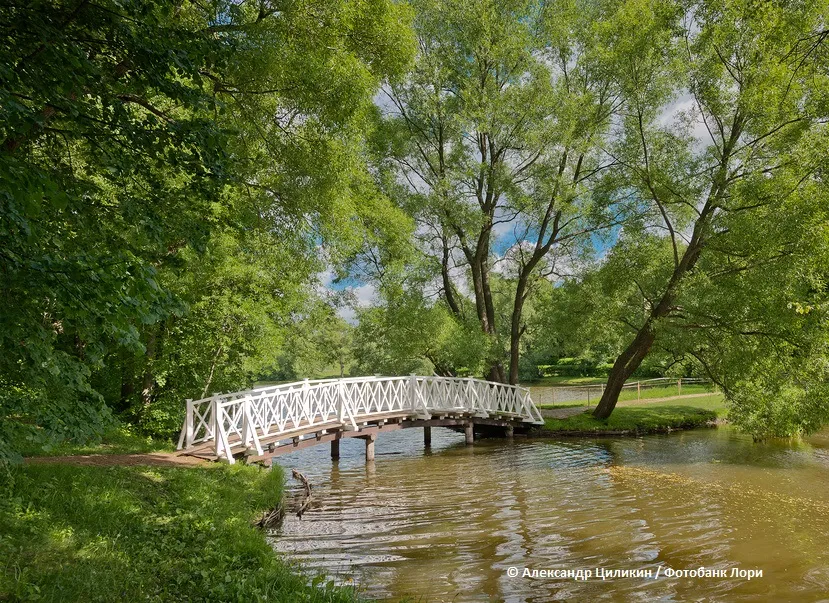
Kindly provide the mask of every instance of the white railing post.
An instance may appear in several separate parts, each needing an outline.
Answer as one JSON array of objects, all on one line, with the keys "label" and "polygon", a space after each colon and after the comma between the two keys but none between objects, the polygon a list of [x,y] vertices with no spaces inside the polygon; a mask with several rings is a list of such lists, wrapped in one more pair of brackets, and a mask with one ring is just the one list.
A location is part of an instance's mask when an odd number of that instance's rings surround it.
[{"label": "white railing post", "polygon": [[217,457],[220,456],[220,450],[221,444],[219,441],[219,435],[224,432],[220,424],[221,420],[219,416],[219,400],[220,392],[214,392],[211,398],[210,405],[210,411],[211,415],[208,424],[212,424],[213,434],[215,445],[215,452]]},{"label": "white railing post", "polygon": [[246,395],[241,404],[242,416],[242,439],[246,447],[251,443],[251,427],[249,419],[250,413],[250,397]]},{"label": "white railing post", "polygon": [[252,442],[258,455],[263,455],[263,452],[257,432],[256,426],[253,420],[252,398],[249,394],[243,402],[243,408],[244,418],[243,416],[244,433],[243,438],[247,447]]},{"label": "white railing post", "polygon": [[193,442],[193,425],[194,421],[193,412],[193,403],[192,399],[186,399],[186,412],[185,421],[180,436],[177,447],[178,450],[191,447]]},{"label": "white railing post", "polygon": [[344,385],[341,379],[337,385],[338,407],[338,421],[344,424],[346,415],[345,411],[344,402]]},{"label": "white railing post", "polygon": [[[409,376],[410,382],[410,393],[412,401],[412,409],[418,417],[426,419],[431,418],[431,414],[425,397],[420,388],[420,382],[416,374],[413,374]],[[427,385],[425,377],[423,382],[424,390]]]},{"label": "white railing post", "polygon": [[[303,379],[302,394],[302,403],[303,411],[306,417],[309,424],[313,423],[312,417],[311,417],[309,400],[310,390],[309,379]],[[300,419],[301,422],[301,416]]]},{"label": "white railing post", "polygon": [[223,415],[226,414],[226,409],[222,408],[221,403],[216,403],[216,409],[217,413],[216,424],[217,428],[216,435],[216,455],[218,459],[224,456],[229,464],[234,464],[235,460],[232,453],[232,448],[229,439],[229,435],[224,426]]},{"label": "white railing post", "polygon": [[417,386],[417,377],[415,373],[411,373],[408,378],[408,403],[409,407],[413,412],[416,408]]}]

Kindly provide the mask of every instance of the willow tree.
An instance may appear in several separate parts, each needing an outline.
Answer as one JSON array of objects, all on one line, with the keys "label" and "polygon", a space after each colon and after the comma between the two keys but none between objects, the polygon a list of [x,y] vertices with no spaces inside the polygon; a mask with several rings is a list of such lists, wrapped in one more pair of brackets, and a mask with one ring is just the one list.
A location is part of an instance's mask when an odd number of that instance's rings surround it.
[{"label": "willow tree", "polygon": [[[614,161],[602,151],[614,114],[619,110],[620,90],[614,72],[608,68],[604,45],[611,42],[600,24],[608,16],[605,8],[592,3],[471,0],[451,3],[419,0],[413,2],[418,49],[415,68],[404,81],[389,86],[384,118],[389,138],[387,166],[394,171],[400,204],[417,220],[420,249],[432,259],[440,298],[461,323],[472,313],[492,344],[487,370],[491,379],[516,383],[522,336],[525,330],[524,305],[538,283],[560,271],[562,260],[576,248],[589,242],[589,235],[618,221],[624,203],[603,194],[598,184],[601,175]],[[496,267],[511,286],[509,307],[501,314],[493,295],[492,279]],[[500,341],[501,332],[506,331],[506,347]]]},{"label": "willow tree", "polygon": [[[826,156],[825,123],[827,116],[825,2],[767,2],[760,5],[742,0],[713,0],[693,3],[687,10],[670,46],[653,55],[647,69],[630,69],[621,61],[617,68],[627,82],[625,94],[630,110],[623,121],[620,142],[613,150],[626,179],[650,214],[638,225],[643,234],[663,233],[670,244],[669,259],[640,292],[645,309],[631,325],[632,335],[613,366],[595,416],[609,417],[624,383],[655,345],[673,339],[675,348],[694,355],[719,382],[732,386],[739,380],[735,374],[730,380],[717,359],[731,358],[731,368],[764,365],[758,341],[785,343],[790,351],[797,350],[800,328],[777,329],[773,314],[785,315],[805,292],[789,286],[785,268],[809,267],[811,254],[825,238],[824,229],[806,230],[825,209],[826,196],[814,193],[823,187]],[[762,312],[740,292],[750,283],[752,295],[776,300]],[[734,353],[756,347],[758,354],[753,358]],[[627,225],[627,239],[636,238],[635,226]],[[677,102],[685,104],[686,111],[676,111]],[[816,280],[800,272],[804,283]],[[705,333],[715,336],[706,342],[701,339]],[[722,349],[727,343],[733,350],[726,354]]]}]

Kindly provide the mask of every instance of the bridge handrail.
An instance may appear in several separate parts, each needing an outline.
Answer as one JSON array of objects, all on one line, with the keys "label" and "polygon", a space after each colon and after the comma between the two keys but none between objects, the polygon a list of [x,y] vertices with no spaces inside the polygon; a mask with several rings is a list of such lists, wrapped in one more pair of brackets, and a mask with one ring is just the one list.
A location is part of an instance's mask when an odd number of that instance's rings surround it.
[{"label": "bridge handrail", "polygon": [[471,378],[424,376],[411,375],[404,377],[381,376],[310,380],[253,388],[233,393],[219,394],[197,400],[187,400],[186,415],[178,443],[179,450],[214,440],[216,456],[222,456],[232,462],[231,445],[234,436],[261,454],[260,436],[272,436],[295,429],[325,423],[350,424],[357,430],[356,419],[387,413],[407,412],[412,415],[427,418],[437,411],[470,413],[483,418],[493,413],[509,415],[526,422],[540,424],[544,421],[532,401],[528,388]]}]

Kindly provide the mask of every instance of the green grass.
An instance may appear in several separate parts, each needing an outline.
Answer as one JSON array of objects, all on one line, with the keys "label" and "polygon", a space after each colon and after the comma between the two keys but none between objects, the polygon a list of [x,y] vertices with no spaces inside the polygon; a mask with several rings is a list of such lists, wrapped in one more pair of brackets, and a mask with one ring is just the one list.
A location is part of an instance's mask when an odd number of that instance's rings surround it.
[{"label": "green grass", "polygon": [[[694,384],[692,385],[683,385],[680,390],[676,385],[642,388],[640,392],[633,388],[624,389],[619,396],[619,402],[643,400],[655,398],[661,398],[708,393],[714,395],[709,385],[701,384]],[[552,406],[558,407],[576,404],[587,405],[588,401],[586,392],[584,392],[585,398],[576,400],[570,400],[563,404],[556,404]],[[591,405],[595,405],[601,397],[601,392],[598,388],[590,392],[589,401]],[[549,394],[542,391],[535,394],[541,400],[546,400]],[[547,403],[543,406],[550,406]]]},{"label": "green grass", "polygon": [[646,400],[638,401],[634,400],[630,401],[621,401],[618,408],[629,407],[645,407],[658,408],[666,405],[670,405],[694,408],[711,411],[715,413],[718,418],[724,418],[727,413],[723,394],[719,393],[711,393],[710,395],[693,398],[686,398],[670,402],[650,402]]},{"label": "green grass", "polygon": [[540,387],[566,385],[587,385],[602,384],[607,382],[607,377],[579,377],[557,376],[547,376],[534,381],[522,383],[520,384],[525,387]]},{"label": "green grass", "polygon": [[118,426],[103,435],[99,441],[81,444],[70,442],[63,442],[56,445],[45,447],[39,443],[31,441],[16,442],[16,449],[23,456],[57,456],[103,454],[121,454],[159,452],[169,452],[176,449],[172,441],[138,435],[132,432],[125,426]]},{"label": "green grass", "polygon": [[635,433],[649,433],[679,429],[685,429],[703,426],[717,418],[717,413],[711,409],[682,405],[644,405],[640,406],[618,406],[607,420],[595,419],[589,411],[564,419],[546,418],[543,431],[593,434],[622,432]]},{"label": "green grass", "polygon": [[59,465],[24,466],[12,468],[10,492],[0,498],[0,600],[29,600],[62,602],[133,601],[267,601],[271,603],[313,601],[356,601],[356,593],[316,578],[312,583],[274,553],[261,532],[250,523],[264,509],[276,505],[282,496],[283,480],[281,471],[218,464],[201,468],[98,467]]}]

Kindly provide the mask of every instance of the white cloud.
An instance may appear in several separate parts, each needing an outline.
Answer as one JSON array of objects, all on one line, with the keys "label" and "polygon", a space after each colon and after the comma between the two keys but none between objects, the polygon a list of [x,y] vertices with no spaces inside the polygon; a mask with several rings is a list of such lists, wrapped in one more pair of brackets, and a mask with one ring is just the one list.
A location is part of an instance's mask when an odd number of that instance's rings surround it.
[{"label": "white cloud", "polygon": [[357,313],[358,309],[368,307],[377,303],[378,297],[376,287],[372,284],[368,283],[353,287],[347,287],[339,292],[343,294],[346,302],[338,308],[337,314],[351,324],[357,324]]},{"label": "white cloud", "polygon": [[678,124],[683,121],[689,120],[692,127],[691,134],[700,146],[707,146],[713,142],[694,98],[690,93],[685,93],[679,97],[672,103],[666,106],[663,111],[658,120],[661,125],[666,126],[673,124]]}]

